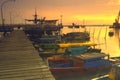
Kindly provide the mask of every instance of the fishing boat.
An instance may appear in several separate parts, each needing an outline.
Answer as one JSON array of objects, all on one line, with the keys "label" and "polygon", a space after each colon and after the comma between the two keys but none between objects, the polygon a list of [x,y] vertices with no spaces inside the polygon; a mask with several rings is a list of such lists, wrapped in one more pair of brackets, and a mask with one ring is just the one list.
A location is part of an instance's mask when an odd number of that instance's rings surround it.
[{"label": "fishing boat", "polygon": [[82,43],[61,43],[57,44],[58,46],[59,47],[64,48],[71,47],[84,46],[96,46],[98,44],[95,43],[89,42],[86,42]]},{"label": "fishing boat", "polygon": [[88,32],[84,31],[86,32],[73,32],[67,33],[67,34],[63,36],[64,41],[67,42],[85,42],[90,40],[90,36]]},{"label": "fishing boat", "polygon": [[34,19],[24,19],[29,22],[31,22],[35,23],[30,26],[25,26],[24,29],[23,29],[30,41],[31,40],[33,44],[33,45],[37,51],[38,51],[40,56],[42,57],[54,55],[56,52],[56,48],[55,44],[60,42],[61,40],[60,30],[62,29],[62,21],[59,25],[58,23],[57,25],[58,19],[51,19],[53,20],[49,19],[51,20],[44,18],[46,17],[39,19],[37,18],[38,14],[37,16],[36,8],[35,10]]},{"label": "fishing boat", "polygon": [[[83,53],[85,54],[81,54],[73,57],[74,56],[65,58],[64,57],[62,58],[55,58],[53,57],[52,59],[48,59],[49,67],[50,65],[50,70],[55,77],[57,80],[57,78],[68,77],[75,76],[73,77],[77,76],[81,76],[87,74],[85,75],[95,73],[103,71],[108,70],[111,68],[111,64],[108,59],[108,55],[103,53]],[[107,59],[104,58],[107,57]]]},{"label": "fishing boat", "polygon": [[64,55],[69,56],[70,55],[75,56],[81,54],[83,54],[87,52],[91,53],[94,52],[101,52],[101,49],[96,48],[97,44],[95,43],[88,42],[84,43],[63,43],[57,44],[58,48],[58,52],[64,53]]},{"label": "fishing boat", "polygon": [[59,36],[45,36],[41,38],[40,38],[36,45],[37,45],[36,49],[38,50],[40,56],[43,57],[49,57],[53,55],[59,55],[55,53],[57,53],[57,48],[56,44],[61,41],[59,41]]},{"label": "fishing boat", "polygon": [[[41,57],[49,57],[55,55],[75,55],[73,56],[87,52],[92,52],[95,51],[93,52],[97,51],[100,52],[101,50],[102,49],[97,49],[94,47],[98,44],[92,43],[88,42],[90,43],[54,43],[56,42],[49,43],[45,42],[47,40],[43,40],[43,41],[40,45],[39,43],[39,48],[38,46],[39,50],[38,48],[39,54]],[[50,40],[48,41],[50,42]]]},{"label": "fishing boat", "polygon": [[[75,32],[77,31],[71,32],[70,32],[66,34],[63,35],[63,38],[65,42],[71,42],[69,43],[74,42],[86,42],[90,40],[90,35],[86,30],[86,28],[84,28],[84,31],[79,31]],[[74,23],[71,24],[73,25],[69,25],[68,28],[73,28],[71,29],[79,28],[80,30],[80,26],[82,28],[85,26],[83,25],[77,25]]]},{"label": "fishing boat", "polygon": [[35,8],[35,10],[34,19],[25,19],[25,21],[31,22],[35,23],[30,25],[28,23],[27,25],[29,26],[25,26],[23,29],[24,31],[28,36],[28,37],[31,41],[36,42],[41,41],[38,39],[43,38],[41,39],[46,38],[43,36],[47,36],[47,38],[53,36],[60,35],[60,30],[61,30],[63,26],[62,25],[62,21],[59,25],[58,23],[57,25],[58,19],[49,19],[51,20],[47,19],[45,18],[47,17],[44,17],[41,19],[36,18],[38,17],[36,10]]}]

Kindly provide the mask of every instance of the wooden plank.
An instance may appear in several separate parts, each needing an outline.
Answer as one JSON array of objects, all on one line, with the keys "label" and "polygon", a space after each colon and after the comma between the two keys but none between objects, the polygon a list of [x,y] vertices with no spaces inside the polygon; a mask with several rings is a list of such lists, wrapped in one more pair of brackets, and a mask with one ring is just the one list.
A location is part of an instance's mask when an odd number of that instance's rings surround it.
[{"label": "wooden plank", "polygon": [[49,68],[39,56],[38,52],[35,49],[32,44],[27,38],[23,31],[13,31],[13,32],[8,35],[8,36],[3,38],[0,43],[0,80],[55,80],[55,79],[49,70]]}]

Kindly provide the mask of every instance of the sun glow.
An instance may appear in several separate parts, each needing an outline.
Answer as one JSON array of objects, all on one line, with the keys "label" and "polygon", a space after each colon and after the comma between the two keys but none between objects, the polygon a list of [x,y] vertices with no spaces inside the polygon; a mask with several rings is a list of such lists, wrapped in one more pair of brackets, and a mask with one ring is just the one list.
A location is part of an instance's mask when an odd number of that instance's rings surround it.
[{"label": "sun glow", "polygon": [[108,5],[120,5],[120,0],[110,0],[108,3]]},{"label": "sun glow", "polygon": [[86,24],[95,24],[93,23],[98,24],[112,24],[115,18],[115,16],[111,15],[112,16],[104,15],[74,15],[76,16],[72,16],[79,21],[81,21],[85,20]]}]

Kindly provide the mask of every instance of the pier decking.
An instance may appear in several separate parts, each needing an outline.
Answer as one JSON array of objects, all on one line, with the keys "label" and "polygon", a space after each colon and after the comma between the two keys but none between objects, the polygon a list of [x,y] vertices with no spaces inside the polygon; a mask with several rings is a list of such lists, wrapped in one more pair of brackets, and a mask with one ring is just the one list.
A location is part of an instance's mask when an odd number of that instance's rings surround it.
[{"label": "pier decking", "polygon": [[19,30],[18,31],[14,31],[8,35],[9,36],[3,38],[0,42],[0,80],[55,80],[48,67],[39,56],[37,51],[34,48],[32,44],[27,38],[23,31]]}]

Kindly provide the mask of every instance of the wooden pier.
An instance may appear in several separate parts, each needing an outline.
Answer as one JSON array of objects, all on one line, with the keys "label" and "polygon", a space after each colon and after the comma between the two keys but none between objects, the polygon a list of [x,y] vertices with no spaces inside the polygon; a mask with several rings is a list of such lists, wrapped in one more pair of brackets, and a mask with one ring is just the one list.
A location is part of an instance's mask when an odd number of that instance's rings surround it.
[{"label": "wooden pier", "polygon": [[5,37],[0,40],[0,80],[55,80],[55,79],[49,70],[48,66],[44,63],[44,61],[40,58],[38,53],[34,48],[32,44],[27,38],[23,31],[21,30],[17,30],[19,31],[14,31],[9,34],[9,35]]}]

